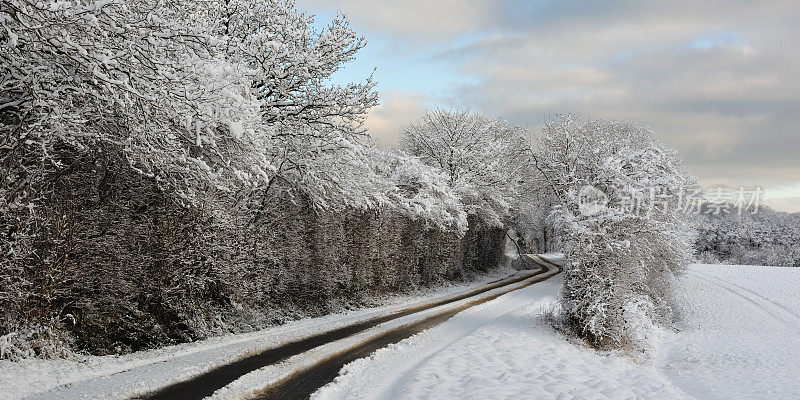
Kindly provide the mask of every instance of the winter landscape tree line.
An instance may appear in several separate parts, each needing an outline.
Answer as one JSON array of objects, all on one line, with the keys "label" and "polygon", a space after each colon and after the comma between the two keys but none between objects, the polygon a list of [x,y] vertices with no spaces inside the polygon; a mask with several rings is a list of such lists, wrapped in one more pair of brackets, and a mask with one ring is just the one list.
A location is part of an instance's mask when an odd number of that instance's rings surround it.
[{"label": "winter landscape tree line", "polygon": [[800,267],[800,213],[789,213],[776,211],[766,206],[762,206],[756,211],[737,212],[733,207],[727,207],[722,213],[709,210],[703,214],[698,227],[698,239],[696,245],[697,259],[707,263],[723,263],[747,265],[764,265],[788,267]]},{"label": "winter landscape tree line", "polygon": [[[362,123],[378,99],[373,79],[338,85],[329,79],[367,44],[340,14],[323,29],[314,29],[314,17],[298,10],[291,0],[141,0],[59,1],[1,0],[0,11],[0,358],[57,357],[76,351],[111,354],[200,339],[218,333],[247,331],[292,319],[370,303],[383,294],[470,278],[502,263],[509,229],[521,251],[563,250],[568,255],[562,304],[565,327],[599,348],[637,347],[641,325],[669,323],[668,295],[671,282],[691,260],[693,248],[722,260],[757,260],[753,248],[766,254],[779,245],[797,262],[797,219],[773,230],[752,237],[749,227],[783,215],[772,212],[745,220],[708,218],[697,242],[690,218],[672,208],[641,201],[635,213],[611,207],[630,188],[657,188],[666,202],[676,202],[677,190],[693,181],[677,154],[657,141],[648,129],[628,122],[580,121],[568,115],[549,122],[539,135],[479,112],[435,109],[405,127],[400,150],[375,147]],[[611,200],[587,211],[585,199],[592,195]]]}]

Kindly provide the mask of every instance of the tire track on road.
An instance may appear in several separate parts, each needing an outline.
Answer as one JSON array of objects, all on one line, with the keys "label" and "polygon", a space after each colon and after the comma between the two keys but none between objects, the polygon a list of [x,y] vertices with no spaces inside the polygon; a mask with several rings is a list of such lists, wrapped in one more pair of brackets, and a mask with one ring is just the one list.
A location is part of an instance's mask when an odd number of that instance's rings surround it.
[{"label": "tire track on road", "polygon": [[422,320],[411,323],[374,336],[363,342],[319,362],[309,368],[298,371],[274,384],[259,391],[253,399],[263,400],[268,399],[293,400],[306,399],[315,391],[336,378],[344,365],[361,358],[367,357],[378,349],[400,341],[448,320],[455,315],[471,307],[488,302],[506,294],[548,279],[562,271],[560,267],[544,259],[533,259],[545,269],[543,273],[509,289],[489,296],[473,300],[455,308],[444,311]]},{"label": "tire track on road", "polygon": [[273,365],[317,347],[360,333],[381,324],[406,316],[463,300],[503,287],[510,286],[547,272],[547,267],[538,271],[523,273],[519,275],[493,282],[482,287],[462,294],[448,297],[421,305],[407,308],[395,313],[373,318],[270,348],[260,352],[212,369],[189,379],[177,382],[152,392],[136,395],[131,398],[147,400],[199,400],[212,395],[216,391],[226,386],[243,376],[266,366]]}]

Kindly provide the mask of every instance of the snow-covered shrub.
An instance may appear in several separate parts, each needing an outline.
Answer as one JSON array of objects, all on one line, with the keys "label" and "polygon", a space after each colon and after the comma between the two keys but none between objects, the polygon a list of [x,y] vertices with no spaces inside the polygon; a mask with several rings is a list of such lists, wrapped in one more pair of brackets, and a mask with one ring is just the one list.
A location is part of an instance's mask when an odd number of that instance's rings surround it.
[{"label": "snow-covered shrub", "polygon": [[[692,228],[687,217],[678,206],[681,189],[692,181],[678,156],[654,139],[650,131],[634,123],[597,120],[581,123],[568,116],[547,124],[538,143],[533,160],[547,187],[559,199],[551,215],[568,259],[561,298],[564,314],[573,330],[594,345],[603,348],[633,347],[638,343],[637,326],[651,322],[662,325],[669,322],[670,312],[667,297],[673,276],[680,274],[691,261]],[[640,312],[630,313],[632,303]],[[647,317],[648,321],[631,320]]]},{"label": "snow-covered shrub", "polygon": [[206,238],[213,221],[198,210],[184,207],[161,190],[156,182],[132,169],[123,155],[110,150],[77,155],[73,152],[63,152],[64,157],[70,156],[70,168],[51,178],[52,189],[34,210],[38,224],[30,237],[19,243],[31,249],[24,257],[7,260],[14,273],[7,275],[12,285],[0,289],[7,298],[0,299],[9,322],[57,328],[73,335],[76,347],[102,353],[129,350],[195,337],[188,329],[179,327],[182,320],[200,311],[204,304],[200,299],[212,296],[214,275],[204,262],[217,251]]},{"label": "snow-covered shrub", "polygon": [[64,330],[58,328],[58,322],[52,322],[44,326],[19,326],[3,327],[2,332],[9,332],[0,336],[0,359],[19,360],[32,357],[45,358],[62,358],[70,356],[72,352],[71,346],[73,341],[72,337]]}]

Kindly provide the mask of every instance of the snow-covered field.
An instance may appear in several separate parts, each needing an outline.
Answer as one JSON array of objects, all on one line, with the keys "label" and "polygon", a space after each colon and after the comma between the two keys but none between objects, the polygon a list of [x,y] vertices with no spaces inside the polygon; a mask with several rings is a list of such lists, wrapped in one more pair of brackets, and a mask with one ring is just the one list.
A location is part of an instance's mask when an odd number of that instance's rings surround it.
[{"label": "snow-covered field", "polygon": [[680,332],[662,345],[661,368],[670,379],[688,394],[700,399],[800,399],[800,268],[723,265],[695,265],[677,289],[676,310]]},{"label": "snow-covered field", "polygon": [[423,304],[439,298],[452,296],[479,287],[488,282],[509,276],[515,271],[499,270],[474,282],[418,291],[412,294],[391,296],[383,300],[385,306],[351,311],[315,318],[308,318],[250,333],[226,335],[205,340],[120,356],[87,357],[71,360],[47,360],[29,359],[18,363],[0,359],[0,399],[77,399],[122,398],[164,386],[172,382],[186,379],[220,365],[228,363],[244,356],[285,342],[401,310],[409,306]]},{"label": "snow-covered field", "polygon": [[345,366],[337,379],[314,394],[314,399],[437,399],[529,398],[556,399],[674,399],[687,398],[710,399],[800,399],[800,269],[766,267],[693,265],[674,297],[680,331],[662,341],[649,362],[637,364],[619,355],[595,352],[567,339],[542,322],[542,314],[553,307],[561,281],[559,277],[503,296],[493,301],[465,311],[443,324]]}]

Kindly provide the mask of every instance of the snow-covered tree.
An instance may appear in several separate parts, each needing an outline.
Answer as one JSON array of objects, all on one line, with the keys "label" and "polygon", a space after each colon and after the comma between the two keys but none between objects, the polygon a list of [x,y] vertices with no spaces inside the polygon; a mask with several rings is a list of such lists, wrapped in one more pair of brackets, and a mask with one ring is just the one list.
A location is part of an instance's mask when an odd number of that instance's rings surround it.
[{"label": "snow-covered tree", "polygon": [[490,225],[502,226],[522,188],[521,182],[527,175],[524,171],[528,165],[526,150],[529,146],[525,130],[511,125],[498,118],[492,118],[476,112],[436,109],[426,113],[420,120],[407,126],[404,130],[403,148],[409,153],[420,158],[423,162],[440,170],[449,184],[459,195],[468,213],[477,215]]},{"label": "snow-covered tree", "polygon": [[[256,96],[247,66],[229,62],[218,50],[217,41],[212,34],[213,22],[196,16],[196,11],[204,2],[178,0],[129,2],[114,1],[41,2],[25,0],[10,0],[0,4],[0,44],[3,48],[0,76],[0,130],[3,134],[3,162],[18,165],[39,161],[39,168],[60,168],[64,162],[55,149],[66,146],[78,152],[104,147],[118,149],[126,154],[132,167],[154,178],[188,204],[198,205],[209,192],[231,193],[264,183],[271,166],[265,155],[271,147],[265,127],[258,118],[262,102]],[[11,202],[41,174],[18,171],[4,177],[4,187],[8,189],[6,200]]]},{"label": "snow-covered tree", "polygon": [[[199,2],[192,0],[126,2],[118,1],[37,2],[28,0],[13,0],[0,4],[0,45],[4,47],[0,96],[1,128],[6,133],[4,148],[21,149],[25,146],[43,151],[43,157],[52,161],[52,147],[59,143],[81,150],[105,144],[121,148],[128,156],[133,167],[154,178],[189,204],[207,203],[209,193],[243,195],[246,189],[269,187],[276,176],[302,187],[303,180],[336,189],[343,176],[329,174],[331,168],[315,168],[317,156],[327,160],[363,157],[359,150],[366,112],[378,101],[371,76],[362,83],[332,85],[327,80],[366,43],[349,28],[347,20],[341,15],[320,32],[312,28],[313,18],[295,10],[293,2],[280,0]],[[8,152],[18,159],[24,151]],[[332,193],[318,193],[322,197],[333,197]]]},{"label": "snow-covered tree", "polygon": [[547,124],[535,148],[534,163],[549,191],[555,194],[558,202],[551,216],[561,236],[561,241],[569,260],[562,295],[562,306],[567,322],[580,335],[599,347],[635,348],[647,342],[648,326],[668,323],[670,312],[667,296],[673,277],[681,273],[691,260],[692,227],[679,204],[681,190],[693,181],[678,155],[657,141],[649,130],[633,123],[598,120],[580,123],[569,115]]},{"label": "snow-covered tree", "polygon": [[461,236],[467,231],[467,216],[458,196],[437,169],[423,163],[415,157],[391,150],[371,149],[370,157],[378,175],[386,179],[386,183],[382,186],[390,207],[413,219],[422,221],[427,225],[440,230],[457,232]]},{"label": "snow-covered tree", "polygon": [[365,134],[362,124],[369,109],[377,103],[377,94],[374,90],[375,84],[371,76],[365,77],[364,82],[333,86],[327,80],[346,63],[354,59],[358,51],[366,45],[366,41],[351,29],[348,20],[340,14],[321,31],[313,30],[314,17],[297,10],[292,0],[225,0],[217,11],[220,22],[218,34],[225,43],[228,54],[253,69],[254,88],[263,102],[262,109],[264,120],[269,123],[298,124],[314,128],[309,131],[281,131],[280,135],[324,135],[328,133],[325,128],[332,128],[349,138]]},{"label": "snow-covered tree", "polygon": [[253,90],[261,105],[261,121],[274,129],[269,134],[275,146],[265,154],[273,168],[267,189],[276,186],[286,189],[303,191],[317,207],[372,206],[378,201],[371,196],[362,146],[367,134],[363,126],[368,110],[377,104],[377,93],[371,76],[365,77],[363,82],[334,85],[329,80],[345,63],[354,59],[357,52],[366,45],[366,41],[352,30],[346,18],[341,14],[320,31],[313,28],[314,17],[298,11],[292,0],[220,1],[220,7],[211,9],[209,18],[220,21],[216,32],[223,43],[227,57],[247,67],[251,72]]}]

